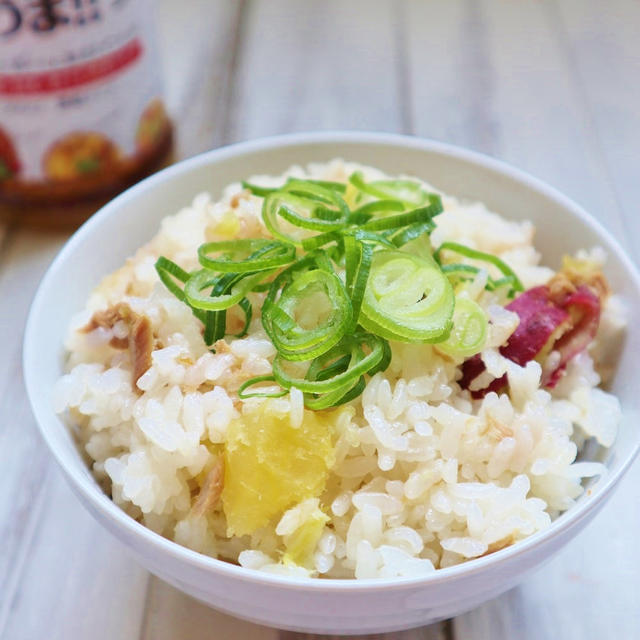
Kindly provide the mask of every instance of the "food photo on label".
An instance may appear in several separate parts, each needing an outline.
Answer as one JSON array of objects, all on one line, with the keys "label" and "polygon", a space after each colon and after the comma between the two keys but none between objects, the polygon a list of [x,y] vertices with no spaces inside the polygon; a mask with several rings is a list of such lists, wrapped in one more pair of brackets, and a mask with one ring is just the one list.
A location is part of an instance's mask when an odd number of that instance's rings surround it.
[{"label": "food photo on label", "polygon": [[76,226],[119,192],[169,162],[172,145],[172,126],[163,104],[163,90],[150,0],[83,2],[25,2],[9,0],[0,5],[0,39],[3,53],[0,64],[0,214],[4,220],[25,226],[69,228]]}]

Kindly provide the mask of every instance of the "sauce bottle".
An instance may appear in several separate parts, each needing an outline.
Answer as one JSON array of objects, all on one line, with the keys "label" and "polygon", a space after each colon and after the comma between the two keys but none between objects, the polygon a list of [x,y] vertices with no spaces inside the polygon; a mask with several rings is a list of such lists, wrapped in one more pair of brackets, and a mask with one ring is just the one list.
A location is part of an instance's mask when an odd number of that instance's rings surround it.
[{"label": "sauce bottle", "polygon": [[46,227],[67,227],[76,225],[120,191],[167,163],[172,149],[172,125],[163,106],[160,68],[154,34],[153,0],[0,0],[0,218],[23,225]]}]

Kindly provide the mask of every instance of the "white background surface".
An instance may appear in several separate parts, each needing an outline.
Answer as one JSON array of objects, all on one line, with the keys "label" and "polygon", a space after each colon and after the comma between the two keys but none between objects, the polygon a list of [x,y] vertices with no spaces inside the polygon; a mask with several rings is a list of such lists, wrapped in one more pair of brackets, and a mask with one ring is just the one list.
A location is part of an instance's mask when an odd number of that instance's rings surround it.
[{"label": "white background surface", "polygon": [[[314,129],[365,129],[409,133],[463,145],[509,161],[566,192],[605,224],[635,257],[640,246],[640,4],[632,0],[429,0],[400,2],[371,0],[257,0],[246,2],[200,0],[158,1],[168,100],[178,125],[180,158],[220,144],[265,135]],[[257,627],[214,612],[145,573],[82,509],[53,465],[35,429],[22,385],[20,357],[24,320],[38,280],[67,236],[0,228],[0,507],[0,640],[91,638],[97,640],[241,639],[286,640],[304,636]],[[463,640],[631,639],[640,637],[640,549],[636,540],[640,525],[640,464],[636,463],[603,513],[569,547],[525,583],[505,595],[447,623],[384,638]]]}]

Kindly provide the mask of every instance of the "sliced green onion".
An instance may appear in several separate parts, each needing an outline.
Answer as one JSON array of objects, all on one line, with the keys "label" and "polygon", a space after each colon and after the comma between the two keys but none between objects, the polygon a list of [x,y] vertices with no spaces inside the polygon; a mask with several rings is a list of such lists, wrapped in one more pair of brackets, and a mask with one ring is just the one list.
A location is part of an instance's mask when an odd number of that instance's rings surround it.
[{"label": "sliced green onion", "polygon": [[[295,387],[306,393],[327,393],[339,390],[347,391],[361,376],[374,367],[381,361],[384,355],[384,345],[381,339],[371,334],[361,332],[347,337],[331,349],[314,359],[311,363],[305,377],[293,376],[287,372],[287,364],[280,354],[276,355],[273,365],[273,374],[277,382],[285,388]],[[326,367],[335,366],[336,361],[346,362],[344,354],[350,355],[347,367],[329,377],[321,374]],[[364,353],[363,346],[367,347],[370,352]]]},{"label": "sliced green onion", "polygon": [[327,272],[332,275],[336,275],[335,274],[333,266],[329,257],[325,251],[318,251],[311,253],[309,253],[309,257],[313,259],[317,267]]},{"label": "sliced green onion", "polygon": [[328,258],[333,261],[337,265],[342,265],[344,262],[344,243],[341,237],[335,244],[324,249]]},{"label": "sliced green onion", "polygon": [[346,333],[350,333],[354,331],[357,325],[369,275],[373,253],[372,245],[360,242],[351,236],[344,236],[345,256],[345,274],[347,291],[351,299],[352,309],[352,320],[346,329]]},{"label": "sliced green onion", "polygon": [[268,220],[274,227],[273,222],[277,220],[278,215],[290,224],[300,228],[319,231],[328,231],[341,228],[345,224],[346,218],[342,211],[328,208],[324,203],[301,196],[295,193],[277,192],[265,198],[265,205],[263,209],[266,213],[265,224]]},{"label": "sliced green onion", "polygon": [[335,191],[341,194],[345,193],[347,185],[344,183],[334,181],[330,181],[311,179],[307,179],[303,180],[299,180],[299,182],[303,182],[320,186],[330,190]]},{"label": "sliced green onion", "polygon": [[[176,280],[184,285],[189,279],[191,275],[172,261],[160,255],[155,264],[155,269],[161,281],[166,287],[177,299],[189,305],[184,292],[184,287],[180,287]],[[198,309],[192,308],[193,314],[203,322],[205,322],[205,314]]]},{"label": "sliced green onion", "polygon": [[201,292],[211,287],[215,288],[221,278],[218,274],[207,269],[203,269],[192,274],[187,281],[184,288],[184,294],[189,305],[197,309],[208,311],[219,311],[227,309],[239,303],[246,293],[252,290],[253,286],[266,278],[269,272],[262,271],[255,274],[250,274],[235,282],[229,293],[223,293],[211,295],[206,295]]},{"label": "sliced green onion", "polygon": [[460,263],[451,263],[449,264],[441,265],[442,271],[451,279],[456,281],[466,281],[473,280],[479,272],[479,268],[474,266]]},{"label": "sliced green onion", "polygon": [[155,264],[155,268],[160,279],[167,288],[175,297],[184,302],[186,299],[182,288],[175,281],[177,280],[182,283],[186,283],[190,276],[190,274],[170,260],[162,256],[157,259]]},{"label": "sliced green onion", "polygon": [[[229,241],[209,242],[201,245],[198,249],[198,258],[201,265],[206,268],[215,271],[241,273],[250,271],[254,272],[281,267],[295,260],[295,247],[290,244],[275,240],[259,239],[238,239]],[[214,258],[211,254],[217,254]]]},{"label": "sliced green onion", "polygon": [[339,231],[331,231],[306,238],[301,241],[302,248],[306,251],[311,251],[321,247],[331,242],[339,241],[342,237],[342,233]]},{"label": "sliced green onion", "polygon": [[[397,232],[391,237],[391,241],[395,247],[399,248],[411,242],[423,237],[428,239],[430,233],[435,228],[435,224],[431,220],[424,222],[419,222],[412,224]],[[431,249],[429,241],[424,249],[425,251],[424,255],[431,255]]]},{"label": "sliced green onion", "polygon": [[346,190],[346,184],[338,182],[318,180],[289,178],[283,187],[265,187],[253,184],[246,181],[241,182],[243,188],[249,190],[255,195],[260,197],[264,197],[274,192],[285,188],[293,182],[301,184],[307,184],[316,185],[343,194]]},{"label": "sliced green onion", "polygon": [[450,330],[454,304],[453,290],[447,278],[433,261],[404,252],[383,250],[374,252],[368,282],[363,301],[360,322],[364,328],[385,338],[409,342],[438,342],[446,339]]},{"label": "sliced green onion", "polygon": [[224,337],[226,333],[226,311],[207,311],[204,323],[204,330],[203,337],[205,344],[209,346],[218,340]]},{"label": "sliced green onion", "polygon": [[381,338],[383,346],[383,354],[382,358],[378,364],[368,371],[368,375],[372,376],[379,372],[384,371],[387,369],[391,362],[392,356],[392,352],[391,347],[389,343],[385,338]]},{"label": "sliced green onion", "polygon": [[427,202],[431,194],[425,189],[423,185],[416,181],[400,179],[394,180],[380,180],[367,183],[364,179],[362,172],[355,172],[349,178],[349,182],[355,186],[361,192],[379,199],[392,199],[401,201],[408,208],[421,206]]},{"label": "sliced green onion", "polygon": [[344,193],[344,190],[338,193],[335,188],[327,185],[338,184],[329,182],[305,180],[293,178],[290,178],[282,189],[282,191],[291,192],[306,198],[318,200],[337,207],[342,210],[345,215],[348,214],[348,207],[339,194]]},{"label": "sliced green onion", "polygon": [[[335,273],[318,268],[301,273],[292,273],[276,280],[263,305],[262,319],[264,328],[274,344],[280,356],[288,360],[309,360],[327,351],[340,341],[346,329],[352,322],[352,305],[343,283]],[[280,299],[274,299],[280,289]]]},{"label": "sliced green onion", "polygon": [[443,272],[449,275],[456,275],[461,274],[470,275],[474,277],[479,273],[480,269],[474,266],[461,263],[449,263],[440,266]]},{"label": "sliced green onion", "polygon": [[363,230],[361,227],[356,229],[348,229],[343,232],[343,235],[351,235],[357,240],[375,245],[380,245],[392,249],[396,248],[394,244],[388,238],[385,232],[381,233],[377,233],[370,231]]},{"label": "sliced green onion", "polygon": [[[472,281],[481,270],[477,267],[471,265],[460,263],[449,263],[441,266],[442,271],[451,279],[459,281]],[[498,279],[494,279],[489,275],[484,289],[490,291],[494,291],[499,288],[506,286],[510,287],[507,297],[513,297],[516,292],[517,283],[512,276],[506,276]]]},{"label": "sliced green onion", "polygon": [[242,328],[238,333],[234,334],[234,336],[240,338],[245,336],[248,332],[249,327],[252,319],[253,313],[252,304],[247,298],[243,298],[238,304],[243,312],[244,316],[244,324]]},{"label": "sliced green onion", "polygon": [[495,280],[489,277],[486,287],[486,289],[490,291],[494,291],[500,288],[505,286],[509,286],[509,290],[507,294],[508,298],[513,298],[518,290],[517,288],[517,284],[511,276],[507,276]]},{"label": "sliced green onion", "polygon": [[[346,353],[330,364],[321,369],[318,368],[313,379],[320,380],[326,380],[331,378],[340,373],[342,373],[347,370],[351,359],[351,353]],[[309,374],[307,371],[307,377]]]},{"label": "sliced green onion", "polygon": [[523,291],[524,287],[515,273],[506,263],[496,256],[488,253],[482,252],[454,242],[443,242],[434,254],[434,258],[441,263],[441,251],[447,250],[469,258],[490,263],[496,267],[507,277],[511,279],[512,283],[512,289],[516,291]]},{"label": "sliced green onion", "polygon": [[[271,188],[242,182],[244,188],[263,198],[262,214],[265,225],[275,239],[256,238],[204,243],[197,251],[203,269],[190,274],[163,257],[155,265],[161,281],[204,322],[204,340],[208,345],[227,334],[227,310],[237,304],[244,316],[244,325],[238,336],[246,335],[252,316],[252,305],[246,294],[256,291],[267,291],[262,307],[262,323],[277,352],[273,365],[273,376],[258,376],[240,385],[239,397],[280,397],[293,387],[303,392],[306,407],[318,410],[348,402],[362,393],[368,377],[388,368],[392,356],[388,340],[435,343],[444,354],[465,358],[481,351],[487,339],[487,318],[480,305],[461,294],[456,302],[451,282],[475,278],[480,268],[463,262],[440,265],[442,250],[493,264],[503,275],[498,280],[488,276],[486,289],[509,287],[508,296],[523,288],[515,273],[498,257],[447,241],[433,254],[429,235],[435,227],[434,217],[443,211],[441,197],[428,191],[420,182],[411,180],[379,180],[366,182],[360,172],[353,173],[347,185],[337,182],[289,178],[283,186]],[[274,392],[250,388],[268,380],[277,382],[284,390]],[[362,205],[351,212],[344,198]]]},{"label": "sliced green onion", "polygon": [[245,399],[254,397],[275,398],[283,397],[289,393],[288,389],[283,389],[279,391],[260,391],[258,390],[248,393],[244,391],[250,387],[263,382],[276,382],[276,381],[273,375],[264,375],[251,378],[240,385],[237,392],[239,399]]},{"label": "sliced green onion", "polygon": [[[224,337],[226,333],[226,310],[210,311],[205,311],[205,328],[203,336],[206,345],[211,345],[216,341]],[[212,286],[210,296],[215,297],[229,293],[235,284],[241,280],[243,276],[239,274],[222,274]],[[251,311],[251,306],[248,299],[244,298],[238,302],[245,313],[245,330],[250,321]],[[247,312],[246,305],[248,305],[248,314]]]},{"label": "sliced green onion", "polygon": [[426,206],[396,215],[378,218],[374,218],[363,224],[362,229],[369,231],[377,231],[382,230],[399,229],[417,223],[430,223],[433,217],[439,213],[438,208],[430,204]]},{"label": "sliced green onion", "polygon": [[[433,265],[439,268],[440,267],[433,257],[430,235],[426,233],[424,233],[407,241],[401,248],[402,252],[411,254],[428,261]],[[393,234],[392,239],[395,243],[397,234],[397,232]]]},{"label": "sliced green onion", "polygon": [[406,208],[405,206],[401,201],[397,200],[383,199],[385,200],[379,200],[373,201],[359,207],[359,208],[352,212],[353,215],[360,215],[358,214],[371,215],[383,212],[403,212]]},{"label": "sliced green onion", "polygon": [[[312,235],[309,231],[319,231],[324,232],[336,230],[345,226],[348,210],[345,203],[332,205],[285,191],[279,191],[268,195],[263,202],[262,215],[266,227],[276,238],[300,246],[303,240]],[[334,198],[339,199],[334,193],[329,192]]]},{"label": "sliced green onion", "polygon": [[348,222],[352,224],[362,224],[373,218],[376,214],[392,212],[401,212],[405,210],[405,205],[398,200],[376,200],[363,205],[348,215]]},{"label": "sliced green onion", "polygon": [[351,386],[341,387],[333,391],[323,394],[305,394],[305,406],[312,410],[321,410],[336,407],[352,400],[362,394],[366,386],[366,381],[363,375]]},{"label": "sliced green onion", "polygon": [[241,184],[244,189],[249,190],[252,194],[260,197],[264,197],[271,193],[279,190],[279,187],[265,187],[253,184],[246,181],[242,181]]},{"label": "sliced green onion", "polygon": [[356,226],[361,225],[367,222],[373,218],[373,215],[364,213],[358,213],[357,211],[349,214],[346,222],[350,225],[354,225]]},{"label": "sliced green onion", "polygon": [[485,346],[488,324],[486,316],[482,308],[474,301],[465,297],[457,297],[453,317],[453,327],[447,340],[436,345],[437,349],[452,356],[469,357],[479,353]]}]

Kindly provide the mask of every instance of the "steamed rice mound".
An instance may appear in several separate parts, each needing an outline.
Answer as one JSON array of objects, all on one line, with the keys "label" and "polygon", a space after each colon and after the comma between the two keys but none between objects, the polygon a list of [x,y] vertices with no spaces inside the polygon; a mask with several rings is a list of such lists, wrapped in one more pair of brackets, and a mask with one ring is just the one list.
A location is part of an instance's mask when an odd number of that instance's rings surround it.
[{"label": "steamed rice mound", "polygon": [[[518,324],[518,316],[496,303],[495,293],[484,290],[487,273],[481,269],[468,292],[485,310],[491,324],[482,357],[488,377],[510,376],[508,394],[489,393],[478,401],[459,386],[461,360],[442,355],[433,345],[393,343],[390,368],[371,377],[362,396],[331,411],[312,412],[304,408],[302,393],[294,389],[283,398],[239,400],[236,389],[247,379],[271,373],[275,349],[264,332],[259,317],[261,294],[251,294],[254,314],[247,337],[219,340],[213,354],[203,341],[201,322],[159,282],[153,263],[162,254],[188,270],[197,268],[197,247],[206,241],[269,236],[261,220],[261,198],[230,184],[219,203],[203,192],[177,214],[164,219],[155,238],[93,292],[84,311],[74,319],[66,341],[68,371],[55,388],[56,411],[65,414],[99,482],[121,508],[149,528],[192,549],[254,569],[285,574],[343,578],[366,578],[421,575],[499,550],[545,528],[583,493],[583,478],[602,475],[606,469],[599,462],[575,461],[579,450],[589,437],[606,447],[613,443],[621,410],[616,398],[597,387],[602,382],[592,355],[601,353],[623,328],[619,301],[612,295],[605,302],[595,343],[570,361],[565,375],[553,392],[540,388],[541,366],[534,360],[522,368],[498,352]],[[499,256],[514,269],[526,288],[546,283],[555,272],[539,264],[532,223],[508,221],[477,203],[467,204],[443,194],[444,213],[437,217],[433,245],[450,239]],[[127,339],[131,326],[124,320],[86,330],[95,313],[125,302],[135,315],[147,317],[154,337],[150,365],[133,386],[131,353],[112,344]],[[284,175],[344,182],[357,167],[369,180],[384,177],[378,170],[340,161],[291,169]],[[251,181],[277,187],[284,179],[259,176]],[[604,257],[596,250],[582,256],[600,264]]]}]

